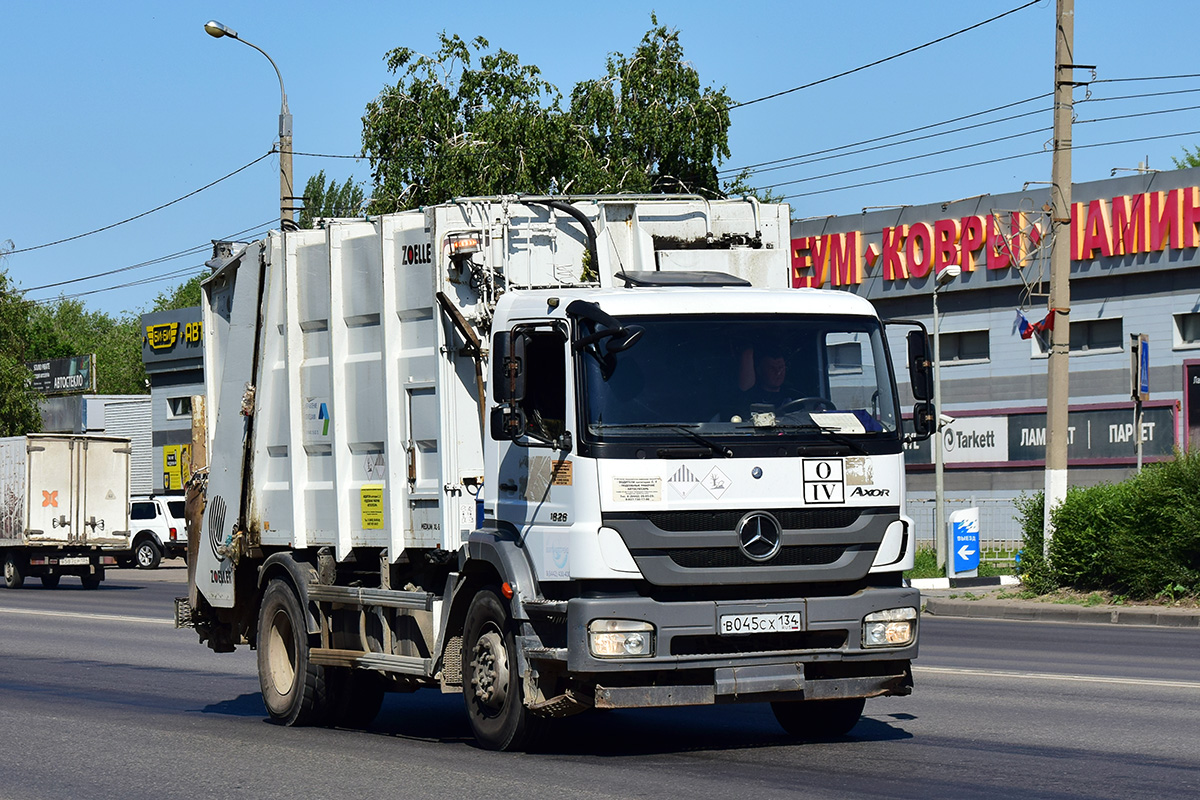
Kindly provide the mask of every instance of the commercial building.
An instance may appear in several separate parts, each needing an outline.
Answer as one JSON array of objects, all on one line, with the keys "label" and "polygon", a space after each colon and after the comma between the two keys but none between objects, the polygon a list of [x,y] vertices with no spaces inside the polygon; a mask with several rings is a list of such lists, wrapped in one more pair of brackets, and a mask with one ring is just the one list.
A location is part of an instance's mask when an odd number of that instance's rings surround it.
[{"label": "commercial building", "polygon": [[200,306],[186,309],[158,312],[142,315],[141,322],[144,331],[142,356],[150,384],[154,461],[160,467],[154,489],[156,493],[181,493],[190,473],[190,454],[192,438],[192,396],[204,394],[202,315]]},{"label": "commercial building", "polygon": [[[918,319],[933,333],[933,293],[937,276],[950,263],[961,266],[961,276],[938,290],[943,412],[955,419],[943,429],[946,496],[951,508],[992,503],[1011,521],[1012,498],[1044,488],[1048,326],[1064,315],[1046,307],[1049,287],[1048,187],[1017,193],[979,196],[942,203],[871,210],[856,214],[792,221],[793,285],[842,289],[871,299],[884,318]],[[1174,450],[1200,446],[1200,191],[1200,168],[1075,184],[1072,189],[1069,391],[1069,479],[1072,486],[1123,480],[1136,470],[1138,458],[1135,404],[1131,397],[1131,337],[1145,334],[1149,343],[1149,399],[1143,403],[1143,463],[1172,458]],[[934,492],[931,440],[909,451],[909,493],[918,505]],[[893,353],[904,354],[903,330],[889,337]],[[906,405],[913,402],[908,385],[900,386]]]}]

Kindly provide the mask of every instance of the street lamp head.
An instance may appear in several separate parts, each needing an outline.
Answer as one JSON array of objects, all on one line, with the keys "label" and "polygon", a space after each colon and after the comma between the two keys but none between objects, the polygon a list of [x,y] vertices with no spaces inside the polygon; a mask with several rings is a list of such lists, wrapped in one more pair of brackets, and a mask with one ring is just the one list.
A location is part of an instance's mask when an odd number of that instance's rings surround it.
[{"label": "street lamp head", "polygon": [[210,20],[203,26],[206,32],[215,38],[220,38],[224,36],[228,36],[237,40],[238,36],[236,31],[214,20]]},{"label": "street lamp head", "polygon": [[937,289],[944,286],[960,276],[961,272],[961,266],[954,264],[945,267],[937,274],[936,281]]}]

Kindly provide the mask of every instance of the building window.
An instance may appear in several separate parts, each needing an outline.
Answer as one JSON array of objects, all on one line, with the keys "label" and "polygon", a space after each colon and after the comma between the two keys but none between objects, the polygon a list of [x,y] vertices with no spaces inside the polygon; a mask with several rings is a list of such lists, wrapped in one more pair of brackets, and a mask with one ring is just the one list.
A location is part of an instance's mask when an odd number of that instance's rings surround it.
[{"label": "building window", "polygon": [[1100,350],[1123,349],[1124,344],[1122,319],[1118,318],[1100,320],[1072,321],[1070,325],[1070,351],[1075,352],[1083,352],[1093,350]]},{"label": "building window", "polygon": [[[1121,318],[1113,319],[1085,320],[1071,320],[1070,325],[1070,352],[1075,355],[1098,351],[1107,352],[1124,350],[1125,344],[1123,337],[1123,322]],[[1049,351],[1051,332],[1047,331],[1043,334],[1034,336],[1039,352],[1044,355]]]},{"label": "building window", "polygon": [[990,357],[988,331],[984,330],[977,331],[943,332],[939,334],[939,340],[940,359],[942,364],[950,364],[958,362],[977,361],[987,361]]},{"label": "building window", "polygon": [[180,397],[168,398],[168,418],[172,419],[176,418],[191,417],[192,414],[191,399],[190,395],[185,397]]},{"label": "building window", "polygon": [[1200,313],[1185,313],[1174,315],[1177,334],[1177,346],[1200,346]]}]

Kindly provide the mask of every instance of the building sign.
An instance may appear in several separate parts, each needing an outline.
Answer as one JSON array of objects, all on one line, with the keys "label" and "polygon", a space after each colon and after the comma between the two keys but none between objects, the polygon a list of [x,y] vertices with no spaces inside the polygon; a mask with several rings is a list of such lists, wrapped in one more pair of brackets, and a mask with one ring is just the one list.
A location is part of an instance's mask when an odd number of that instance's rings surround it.
[{"label": "building sign", "polygon": [[1184,364],[1185,383],[1184,388],[1184,401],[1185,405],[1187,430],[1185,443],[1186,449],[1192,449],[1200,446],[1200,362],[1189,361]]},{"label": "building sign", "polygon": [[41,395],[52,395],[96,391],[94,361],[94,354],[25,363],[32,372],[31,387]]},{"label": "building sign", "polygon": [[203,357],[203,324],[200,307],[189,308],[144,314],[141,318],[143,336],[142,343],[142,359],[149,372],[185,368],[186,363],[198,366]]},{"label": "building sign", "polygon": [[191,458],[189,445],[165,445],[163,449],[163,490],[169,492],[182,491],[191,476]]},{"label": "building sign", "polygon": [[[1040,214],[1015,212],[972,215],[884,227],[878,232],[853,231],[792,238],[792,287],[848,287],[862,284],[866,271],[874,271],[885,283],[924,278],[954,264],[964,271],[1022,269],[1028,265],[1033,251],[1045,237],[1046,218]],[[1200,246],[1200,187],[1189,187],[1073,203],[1071,223],[1071,258],[1076,262],[1173,250],[1193,249]]]},{"label": "building sign", "polygon": [[146,343],[153,350],[157,352],[173,350],[180,339],[181,327],[183,340],[188,346],[199,346],[202,342],[202,322],[196,321],[183,324],[177,322],[161,323],[146,326]]},{"label": "building sign", "polygon": [[[961,416],[940,431],[943,443],[943,463],[948,467],[967,467],[978,464],[1026,466],[1033,462],[1044,462],[1046,449],[1045,411],[1008,413],[988,416]],[[1071,409],[1068,414],[1068,463],[1123,464],[1136,462],[1136,429],[1133,406],[1123,406]],[[1171,402],[1144,405],[1142,427],[1144,459],[1149,460],[1172,459],[1176,442],[1176,405]],[[906,463],[913,466],[933,464],[931,439],[906,446]]]}]

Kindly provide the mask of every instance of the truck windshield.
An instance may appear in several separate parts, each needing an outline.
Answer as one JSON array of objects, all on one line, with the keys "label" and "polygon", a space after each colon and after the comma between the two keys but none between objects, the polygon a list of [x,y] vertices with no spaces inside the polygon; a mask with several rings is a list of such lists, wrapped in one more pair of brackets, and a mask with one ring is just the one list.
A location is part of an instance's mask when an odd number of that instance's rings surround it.
[{"label": "truck windshield", "polygon": [[[899,418],[882,328],[877,318],[854,316],[710,315],[702,316],[640,317],[622,316],[622,324],[645,329],[637,344],[605,359],[585,357],[580,362],[583,372],[583,413],[588,436],[593,442],[662,438],[665,431],[682,440],[794,436],[800,439],[895,436]],[[592,333],[592,323],[582,322],[580,336]]]}]

